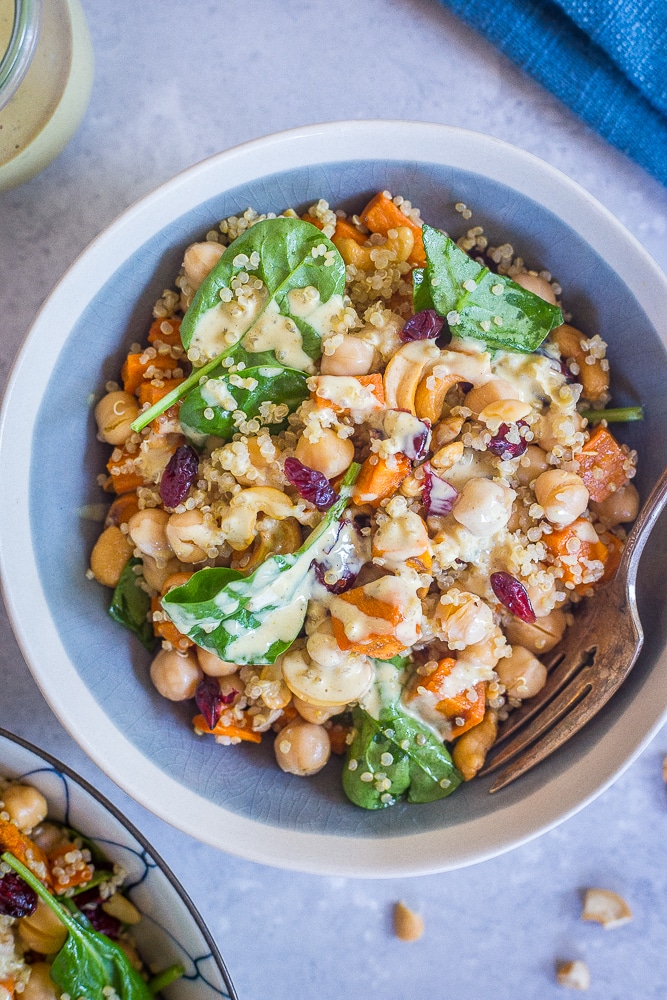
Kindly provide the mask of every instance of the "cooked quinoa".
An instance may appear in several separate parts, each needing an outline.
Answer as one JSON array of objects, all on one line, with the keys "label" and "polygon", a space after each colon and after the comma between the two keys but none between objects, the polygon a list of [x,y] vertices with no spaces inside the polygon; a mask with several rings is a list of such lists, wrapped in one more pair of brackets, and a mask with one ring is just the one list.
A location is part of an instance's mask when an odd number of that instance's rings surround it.
[{"label": "cooked quinoa", "polygon": [[[613,575],[625,537],[624,525],[636,517],[635,453],[614,439],[603,420],[591,426],[582,413],[604,409],[609,399],[609,365],[602,337],[562,322],[560,285],[547,270],[530,268],[508,242],[492,246],[481,225],[470,226],[447,252],[480,266],[462,284],[456,310],[414,309],[418,276],[429,275],[422,218],[410,201],[383,191],[357,217],[319,200],[303,213],[261,214],[252,209],[226,219],[185,251],[183,268],[156,302],[147,344],[132,344],[121,388],[110,382],[96,408],[98,436],[113,447],[101,485],[116,495],[91,558],[90,576],[115,590],[115,603],[129,579],[150,605],[147,621],[126,622],[150,645],[150,624],[160,645],[149,674],[159,693],[172,701],[195,700],[194,732],[225,746],[274,737],[277,762],[287,772],[308,776],[322,769],[332,752],[346,755],[344,786],[355,802],[377,809],[405,795],[418,802],[440,797],[477,773],[506,713],[540,690],[547,676],[540,658],[559,642],[576,604]],[[325,283],[340,266],[345,288],[324,298],[313,284],[293,287],[278,309],[264,275],[264,249],[250,252],[252,228],[270,237],[280,219],[311,224],[297,232],[313,244],[305,265]],[[496,346],[507,325],[504,297],[509,293],[558,319],[536,350]],[[418,747],[433,747],[441,768],[437,789],[416,791],[399,767]],[[210,569],[227,570],[210,619],[193,619],[192,595]],[[304,544],[311,553],[297,588],[282,605],[267,580],[281,555],[295,580]],[[292,374],[302,396],[264,399],[243,409],[237,399],[253,399],[261,380]],[[466,326],[466,300],[486,273],[492,309],[471,334]],[[247,579],[254,625],[244,627],[233,606]],[[196,428],[191,403],[178,396],[182,384],[199,394]],[[360,732],[367,724],[376,735],[376,760]],[[273,352],[274,362],[252,367],[252,352]],[[467,223],[473,212],[460,201],[454,208]],[[273,619],[264,609],[278,600]]]}]

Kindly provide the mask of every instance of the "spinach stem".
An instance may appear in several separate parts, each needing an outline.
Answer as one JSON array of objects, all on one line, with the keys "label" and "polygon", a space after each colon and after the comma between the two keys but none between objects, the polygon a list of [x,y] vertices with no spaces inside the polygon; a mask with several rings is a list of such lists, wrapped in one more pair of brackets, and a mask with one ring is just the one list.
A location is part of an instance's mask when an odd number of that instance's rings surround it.
[{"label": "spinach stem", "polygon": [[221,361],[229,352],[225,351],[204,365],[196,369],[182,382],[149,408],[141,413],[130,426],[133,431],[137,433],[144,429],[152,420],[164,413],[167,409],[186,395],[190,390],[198,385],[201,378],[207,375],[218,366]]},{"label": "spinach stem", "polygon": [[597,423],[605,419],[608,423],[628,422],[642,420],[644,416],[643,407],[641,406],[626,407],[597,410],[590,410],[582,411],[580,415],[591,423]]},{"label": "spinach stem", "polygon": [[173,964],[151,978],[148,983],[148,987],[152,995],[156,995],[173,982],[179,979],[184,975],[185,971],[184,967],[180,964]]}]

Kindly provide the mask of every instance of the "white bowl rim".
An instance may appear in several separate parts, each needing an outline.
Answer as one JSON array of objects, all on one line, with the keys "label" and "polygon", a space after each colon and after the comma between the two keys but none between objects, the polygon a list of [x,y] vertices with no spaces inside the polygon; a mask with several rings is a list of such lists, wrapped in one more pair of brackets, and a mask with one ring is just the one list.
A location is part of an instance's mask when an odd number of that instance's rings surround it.
[{"label": "white bowl rim", "polygon": [[[83,310],[73,293],[82,282],[96,293],[132,251],[164,225],[224,190],[266,175],[303,166],[358,160],[404,160],[395,150],[410,150],[410,162],[447,165],[475,172],[471,164],[484,164],[484,176],[511,187],[554,213],[603,257],[634,294],[657,331],[667,310],[667,278],[641,245],[610,212],[570,178],[532,154],[496,138],[452,126],[413,121],[355,120],[310,125],[268,135],[214,155],[183,171],[128,208],[92,242],[64,274],[40,310],[11,371],[0,416],[0,468],[12,469],[15,491],[0,490],[0,526],[0,548],[0,568],[7,607],[19,645],[44,696],[58,718],[99,767],[144,807],[197,839],[251,861],[323,875],[377,878],[427,874],[463,867],[502,854],[557,826],[605,790],[639,755],[667,718],[667,692],[631,723],[632,706],[614,723],[604,747],[591,747],[566,773],[553,779],[515,805],[460,826],[385,838],[360,838],[308,833],[263,824],[232,812],[188,790],[151,762],[118,730],[86,688],[62,646],[43,591],[31,543],[28,503],[30,444],[41,394],[34,389],[46,385],[60,348],[54,329],[69,330]],[[76,724],[70,715],[70,705],[77,704]],[[662,652],[659,663],[667,668],[667,652]]]},{"label": "white bowl rim", "polygon": [[203,937],[230,993],[230,1000],[239,1000],[224,961],[216,943],[194,903],[185,889],[161,856],[136,826],[105,796],[86,779],[53,755],[25,739],[0,726],[0,739],[19,746],[35,756],[77,785],[86,793],[93,798],[139,843],[146,854],[157,866],[183,902]]}]

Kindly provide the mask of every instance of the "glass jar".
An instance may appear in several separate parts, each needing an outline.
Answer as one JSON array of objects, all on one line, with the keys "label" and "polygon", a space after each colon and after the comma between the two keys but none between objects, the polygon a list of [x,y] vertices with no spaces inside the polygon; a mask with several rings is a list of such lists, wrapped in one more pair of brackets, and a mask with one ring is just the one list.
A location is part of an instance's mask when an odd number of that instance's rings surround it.
[{"label": "glass jar", "polygon": [[29,179],[47,166],[63,149],[80,123],[89,101],[93,76],[93,57],[89,33],[79,0],[0,0],[0,191],[13,187]]}]

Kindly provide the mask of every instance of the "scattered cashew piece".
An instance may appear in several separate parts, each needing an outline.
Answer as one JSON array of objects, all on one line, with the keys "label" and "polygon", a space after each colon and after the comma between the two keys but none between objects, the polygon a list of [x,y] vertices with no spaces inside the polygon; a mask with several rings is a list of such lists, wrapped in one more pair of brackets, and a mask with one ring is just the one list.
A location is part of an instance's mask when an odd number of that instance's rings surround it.
[{"label": "scattered cashew piece", "polygon": [[581,960],[576,960],[558,963],[556,977],[559,985],[568,988],[582,990],[587,990],[590,985],[590,974],[587,964]]},{"label": "scattered cashew piece", "polygon": [[415,941],[420,939],[424,931],[424,921],[421,915],[411,910],[404,902],[400,901],[395,904],[393,915],[394,930],[397,937],[403,941]]},{"label": "scattered cashew piece", "polygon": [[632,913],[626,901],[619,895],[611,890],[595,888],[587,889],[585,893],[581,918],[587,921],[594,921],[599,923],[607,930],[616,928],[632,920]]}]

